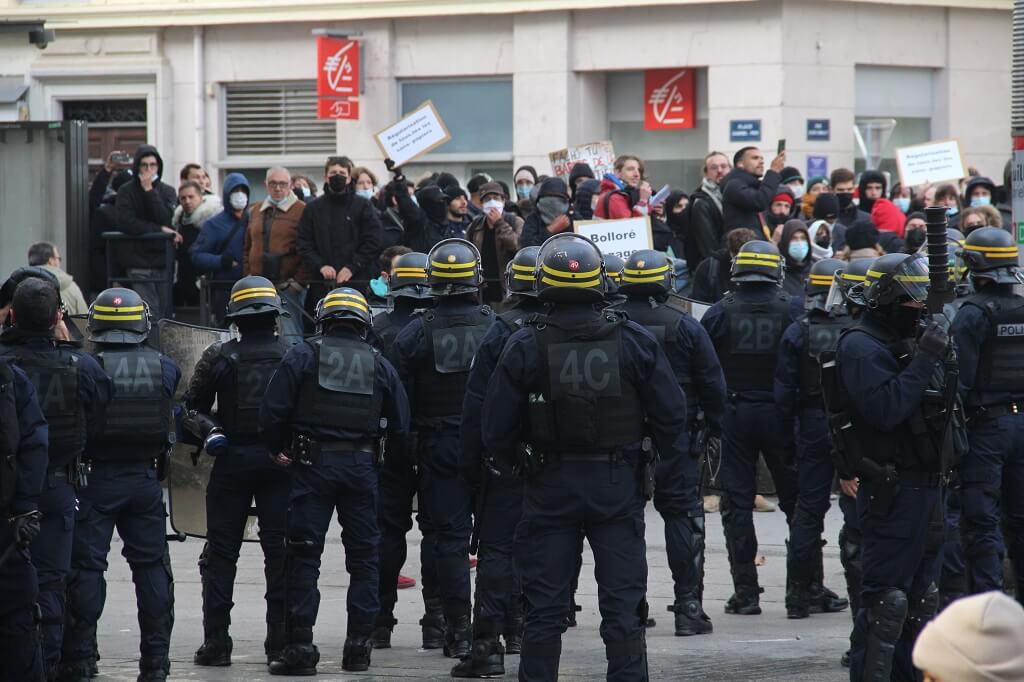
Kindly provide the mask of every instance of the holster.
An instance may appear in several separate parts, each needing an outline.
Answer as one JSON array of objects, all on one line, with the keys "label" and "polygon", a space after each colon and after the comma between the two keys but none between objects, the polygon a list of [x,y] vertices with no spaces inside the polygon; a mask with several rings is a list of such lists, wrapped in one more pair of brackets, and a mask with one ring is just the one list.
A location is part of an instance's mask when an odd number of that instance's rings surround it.
[{"label": "holster", "polygon": [[641,480],[641,491],[645,500],[650,500],[653,498],[655,489],[655,476],[657,461],[657,453],[653,446],[652,441],[650,437],[643,437],[641,444],[641,465],[639,469]]},{"label": "holster", "polygon": [[297,433],[293,435],[291,447],[290,451],[292,459],[297,463],[306,466],[313,466],[320,463],[322,459],[322,454],[318,443],[306,434]]},{"label": "holster", "polygon": [[538,450],[534,450],[531,444],[521,443],[518,452],[518,470],[523,477],[528,479],[542,472],[545,465],[545,457],[544,453]]},{"label": "holster", "polygon": [[899,478],[894,466],[890,464],[880,468],[880,475],[875,481],[875,493],[869,501],[869,508],[872,513],[884,516],[888,515],[899,489]]}]

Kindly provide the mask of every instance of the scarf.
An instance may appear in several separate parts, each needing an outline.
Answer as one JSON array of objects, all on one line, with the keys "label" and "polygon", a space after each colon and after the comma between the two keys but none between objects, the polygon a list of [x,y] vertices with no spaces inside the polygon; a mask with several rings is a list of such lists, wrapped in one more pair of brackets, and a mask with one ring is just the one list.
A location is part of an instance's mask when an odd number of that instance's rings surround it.
[{"label": "scarf", "polygon": [[[834,251],[831,245],[827,247],[822,247],[817,244],[815,240],[816,235],[819,229],[826,225],[826,221],[822,220],[817,220],[809,227],[809,239],[811,246],[811,258],[814,263],[824,259],[833,257]],[[829,232],[831,236],[831,230]]]},{"label": "scarf", "polygon": [[711,198],[718,208],[719,212],[722,212],[722,188],[716,183],[706,177],[702,178],[701,189]]}]

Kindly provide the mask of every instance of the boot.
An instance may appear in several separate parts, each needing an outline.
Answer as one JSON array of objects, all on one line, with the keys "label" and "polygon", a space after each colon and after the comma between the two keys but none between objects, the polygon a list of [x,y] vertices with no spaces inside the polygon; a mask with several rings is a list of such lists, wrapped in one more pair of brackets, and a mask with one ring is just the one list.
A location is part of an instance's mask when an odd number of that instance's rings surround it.
[{"label": "boot", "polygon": [[463,659],[470,656],[472,632],[469,613],[463,613],[453,612],[446,614],[446,623],[444,653],[446,657]]},{"label": "boot", "polygon": [[351,672],[360,672],[368,670],[370,664],[373,645],[371,637],[373,630],[373,625],[355,625],[349,624],[348,632],[343,649],[342,669]]},{"label": "boot", "polygon": [[267,623],[267,635],[264,644],[265,652],[268,665],[275,660],[280,659],[282,651],[286,642],[286,632],[284,623]]},{"label": "boot", "polygon": [[809,617],[811,605],[810,584],[810,572],[807,561],[798,559],[787,545],[788,553],[787,560],[787,574],[785,603],[788,619],[801,619]]},{"label": "boot", "polygon": [[169,659],[165,656],[161,657],[145,657],[140,660],[140,672],[137,678],[137,682],[166,682],[167,676],[169,672],[170,664]]},{"label": "boot", "polygon": [[419,622],[422,629],[422,648],[428,650],[444,648],[445,643],[445,628],[446,624],[441,598],[428,598],[424,599],[425,615]]},{"label": "boot", "polygon": [[57,677],[58,682],[89,682],[91,677],[90,672],[90,667],[88,661],[78,661],[71,663],[66,663],[62,661],[60,665]]},{"label": "boot", "polygon": [[375,621],[375,625],[371,637],[374,649],[384,649],[391,648],[391,638],[394,627],[398,621],[389,615],[384,616],[378,615]]},{"label": "boot", "polygon": [[511,655],[517,655],[521,653],[523,632],[524,630],[524,619],[521,602],[519,596],[513,596],[509,610],[506,615],[504,626],[504,645],[505,653]]},{"label": "boot", "polygon": [[725,607],[725,613],[737,615],[760,615],[759,596],[764,590],[758,586],[756,567],[752,565],[734,566],[732,570],[735,592],[727,601]]},{"label": "boot", "polygon": [[810,565],[812,572],[810,576],[809,593],[810,613],[830,613],[842,611],[849,607],[849,599],[839,597],[836,593],[824,586],[823,581],[823,562],[822,547],[826,542],[822,540]]},{"label": "boot", "polygon": [[666,609],[670,612],[675,612],[675,636],[688,636],[713,633],[713,626],[711,621],[704,611],[699,600],[691,596],[678,599]]},{"label": "boot", "polygon": [[289,641],[283,649],[280,658],[270,663],[268,667],[270,675],[305,676],[316,675],[316,666],[320,658],[318,649],[312,642],[312,627],[293,627],[289,637]]},{"label": "boot", "polygon": [[469,655],[453,667],[450,675],[455,678],[487,678],[504,676],[504,655],[505,651],[498,639],[499,625],[493,622],[478,620],[474,625],[474,638]]},{"label": "boot", "polygon": [[195,653],[193,660],[195,665],[213,667],[219,667],[230,666],[233,643],[226,627],[204,627],[204,642]]}]

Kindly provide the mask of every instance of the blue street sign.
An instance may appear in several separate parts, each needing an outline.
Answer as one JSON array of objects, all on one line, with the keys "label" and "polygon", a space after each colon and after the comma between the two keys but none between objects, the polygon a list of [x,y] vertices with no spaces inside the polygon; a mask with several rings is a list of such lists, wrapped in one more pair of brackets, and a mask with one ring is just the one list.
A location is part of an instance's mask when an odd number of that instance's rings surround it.
[{"label": "blue street sign", "polygon": [[830,141],[830,119],[807,119],[807,125],[806,136],[808,141]]},{"label": "blue street sign", "polygon": [[809,155],[807,158],[807,177],[809,178],[817,176],[828,176],[828,156],[819,156]]},{"label": "blue street sign", "polygon": [[747,120],[730,120],[730,142],[761,142],[761,119],[749,119]]}]

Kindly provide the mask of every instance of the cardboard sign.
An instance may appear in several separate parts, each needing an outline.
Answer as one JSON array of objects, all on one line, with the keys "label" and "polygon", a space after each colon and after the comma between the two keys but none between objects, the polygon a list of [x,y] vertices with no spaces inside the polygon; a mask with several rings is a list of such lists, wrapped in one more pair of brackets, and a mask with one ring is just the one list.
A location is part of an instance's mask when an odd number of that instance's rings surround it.
[{"label": "cardboard sign", "polygon": [[586,237],[595,243],[603,254],[611,254],[616,255],[625,260],[635,251],[643,249],[653,249],[653,241],[649,216],[643,216],[617,220],[603,220],[579,221],[574,223],[574,232]]},{"label": "cardboard sign", "polygon": [[375,139],[385,158],[390,158],[398,167],[408,162],[428,153],[452,138],[432,103],[428,100],[419,107],[395,123],[376,134]]},{"label": "cardboard sign", "polygon": [[896,157],[900,181],[903,186],[917,186],[929,183],[935,183],[959,180],[968,174],[957,141],[949,139],[896,149]]},{"label": "cardboard sign", "polygon": [[644,106],[644,130],[660,130],[687,129],[695,127],[694,100],[694,70],[685,69],[653,69],[645,71]]},{"label": "cardboard sign", "polygon": [[318,106],[317,111],[317,118],[322,119],[358,120],[359,116],[359,102],[357,98],[345,99],[341,99],[319,98],[317,102]]},{"label": "cardboard sign", "polygon": [[584,144],[548,153],[554,175],[562,178],[567,181],[573,166],[579,163],[587,163],[593,171],[596,178],[601,179],[605,173],[613,173],[615,156],[611,141],[604,141]]}]

